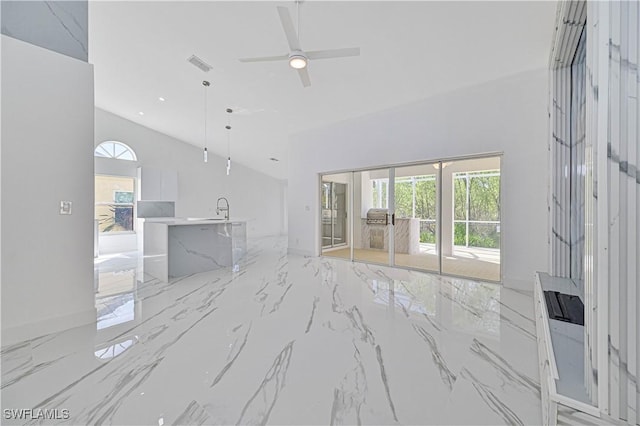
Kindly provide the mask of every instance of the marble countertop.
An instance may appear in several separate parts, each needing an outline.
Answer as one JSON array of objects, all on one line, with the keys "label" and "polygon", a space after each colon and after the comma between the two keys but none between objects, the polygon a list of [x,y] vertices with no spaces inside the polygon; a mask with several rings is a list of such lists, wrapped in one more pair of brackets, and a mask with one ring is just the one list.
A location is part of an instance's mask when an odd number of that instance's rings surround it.
[{"label": "marble countertop", "polygon": [[231,219],[227,220],[220,218],[195,218],[173,217],[166,217],[162,218],[146,218],[145,220],[146,222],[157,223],[165,224],[169,226],[196,225],[224,224],[233,223],[231,224],[241,223],[245,223],[248,221],[244,219]]},{"label": "marble countertop", "polygon": [[538,272],[540,279],[541,286],[543,291],[556,291],[565,294],[578,296],[582,300],[584,300],[583,294],[573,280],[568,278],[558,277],[552,276],[546,273]]}]

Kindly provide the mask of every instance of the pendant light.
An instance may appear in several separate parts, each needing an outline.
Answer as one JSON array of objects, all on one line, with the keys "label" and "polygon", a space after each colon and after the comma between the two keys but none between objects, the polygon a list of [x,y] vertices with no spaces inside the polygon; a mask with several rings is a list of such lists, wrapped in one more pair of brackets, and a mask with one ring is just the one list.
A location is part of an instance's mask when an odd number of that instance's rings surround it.
[{"label": "pendant light", "polygon": [[203,158],[205,163],[209,162],[208,161],[207,140],[207,89],[210,85],[209,81],[204,80],[202,83],[204,88],[204,103],[205,101],[204,110],[204,145]]},{"label": "pendant light", "polygon": [[226,111],[229,115],[228,116],[228,123],[225,127],[227,130],[227,149],[228,155],[226,169],[226,174],[229,175],[230,173],[231,164],[230,151],[230,134],[231,128],[230,121],[230,117],[233,111],[231,108],[227,108]]}]

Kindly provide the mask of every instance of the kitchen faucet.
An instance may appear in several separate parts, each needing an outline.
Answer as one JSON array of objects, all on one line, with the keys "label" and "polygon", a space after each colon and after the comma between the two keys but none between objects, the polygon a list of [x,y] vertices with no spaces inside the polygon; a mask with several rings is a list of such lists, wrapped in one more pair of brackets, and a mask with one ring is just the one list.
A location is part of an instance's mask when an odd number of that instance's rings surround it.
[{"label": "kitchen faucet", "polygon": [[[221,211],[225,211],[225,220],[229,221],[229,204],[228,200],[224,197],[220,197],[217,201],[216,212],[219,215]],[[220,204],[220,200],[224,200],[226,204],[226,207],[221,207]]]}]

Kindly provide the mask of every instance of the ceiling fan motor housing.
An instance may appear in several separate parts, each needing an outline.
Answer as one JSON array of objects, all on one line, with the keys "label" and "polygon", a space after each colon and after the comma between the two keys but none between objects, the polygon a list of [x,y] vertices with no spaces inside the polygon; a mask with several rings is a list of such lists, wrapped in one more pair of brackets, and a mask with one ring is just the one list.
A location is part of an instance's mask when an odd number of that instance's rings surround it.
[{"label": "ceiling fan motor housing", "polygon": [[308,59],[304,52],[297,50],[295,50],[290,53],[289,58],[289,64],[292,68],[297,69],[302,69],[306,67],[308,63]]}]

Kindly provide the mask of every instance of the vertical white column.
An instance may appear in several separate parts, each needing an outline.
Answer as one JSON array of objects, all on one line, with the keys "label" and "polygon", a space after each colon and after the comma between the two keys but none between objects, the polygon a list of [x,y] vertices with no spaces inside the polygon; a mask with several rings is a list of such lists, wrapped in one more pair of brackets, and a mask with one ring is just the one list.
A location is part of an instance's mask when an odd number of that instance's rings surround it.
[{"label": "vertical white column", "polygon": [[351,193],[353,198],[352,219],[352,224],[353,234],[351,248],[351,257],[353,260],[353,249],[358,248],[362,248],[362,226],[363,196],[362,192],[363,188],[362,181],[362,172],[352,172],[352,180],[353,184]]},{"label": "vertical white column", "polygon": [[[391,167],[389,170],[389,183],[387,191],[388,195],[388,202],[389,214],[395,215],[395,168]],[[389,265],[394,265],[395,257],[395,227],[392,222],[389,226],[389,242],[388,246],[389,252]]]},{"label": "vertical white column", "polygon": [[349,255],[350,260],[353,260],[353,255],[356,232],[355,228],[358,227],[358,237],[360,234],[360,225],[359,220],[356,224],[356,217],[359,217],[360,205],[356,206],[355,197],[355,172],[349,172],[348,174],[347,197],[348,201],[347,222],[349,239],[348,241],[350,254]]},{"label": "vertical white column", "polygon": [[626,385],[628,413],[627,420],[631,423],[640,423],[640,385],[639,381],[640,365],[639,343],[640,337],[640,280],[638,261],[640,254],[640,215],[638,211],[640,192],[640,153],[640,109],[639,100],[640,94],[639,73],[638,68],[640,53],[640,5],[636,2],[628,2],[623,4],[624,10],[620,17],[627,20],[626,35],[627,47],[623,52],[624,76],[626,87],[626,96],[622,101],[626,108],[627,125],[625,130],[627,142],[626,165],[620,169],[625,173],[625,190],[627,194],[627,204],[626,208],[627,218],[627,260],[626,264],[627,272],[627,296],[626,300],[627,322],[627,381]]},{"label": "vertical white column", "polygon": [[587,82],[586,105],[585,163],[586,167],[585,188],[585,261],[584,265],[585,299],[585,367],[585,382],[587,391],[594,403],[598,403],[598,335],[597,318],[599,306],[597,298],[596,272],[597,264],[595,260],[597,256],[596,221],[596,207],[597,203],[596,180],[597,117],[598,99],[597,93],[598,75],[598,50],[593,46],[597,46],[598,22],[594,17],[597,10],[597,3],[588,3],[586,33],[587,38],[586,47],[586,64]]},{"label": "vertical white column", "polygon": [[598,101],[595,113],[597,127],[595,136],[596,144],[596,189],[598,200],[596,207],[596,226],[597,250],[595,262],[597,262],[597,293],[598,312],[597,316],[598,338],[597,346],[598,356],[598,398],[600,409],[609,412],[609,358],[608,354],[609,342],[609,290],[608,286],[609,276],[609,246],[608,205],[609,201],[607,180],[608,180],[607,144],[608,132],[608,82],[609,68],[608,64],[609,40],[609,5],[605,2],[593,2],[594,20],[597,25],[593,49],[597,52],[597,75],[596,92]]},{"label": "vertical white column", "polygon": [[[610,122],[609,126],[607,153],[608,184],[609,246],[609,334],[610,414],[617,419],[622,415],[621,407],[624,403],[624,393],[621,393],[621,372],[622,356],[620,335],[624,327],[624,323],[620,323],[621,313],[619,309],[627,308],[620,305],[621,298],[624,297],[624,286],[620,286],[626,271],[621,270],[621,260],[625,253],[620,251],[624,244],[621,238],[625,240],[625,235],[621,234],[621,220],[626,219],[621,216],[620,205],[625,201],[620,189],[620,179],[617,162],[613,160],[612,155],[619,156],[620,151],[621,127]],[[609,53],[610,57],[609,62],[609,114],[612,121],[621,118],[620,109],[620,29],[619,25],[620,17],[620,2],[610,3]]]},{"label": "vertical white column", "polygon": [[570,270],[570,166],[571,152],[570,148],[571,138],[570,130],[571,126],[570,114],[571,88],[571,70],[566,63],[553,70],[553,96],[551,114],[553,128],[551,149],[552,153],[552,190],[551,201],[552,223],[552,274],[556,276],[568,277]]}]

